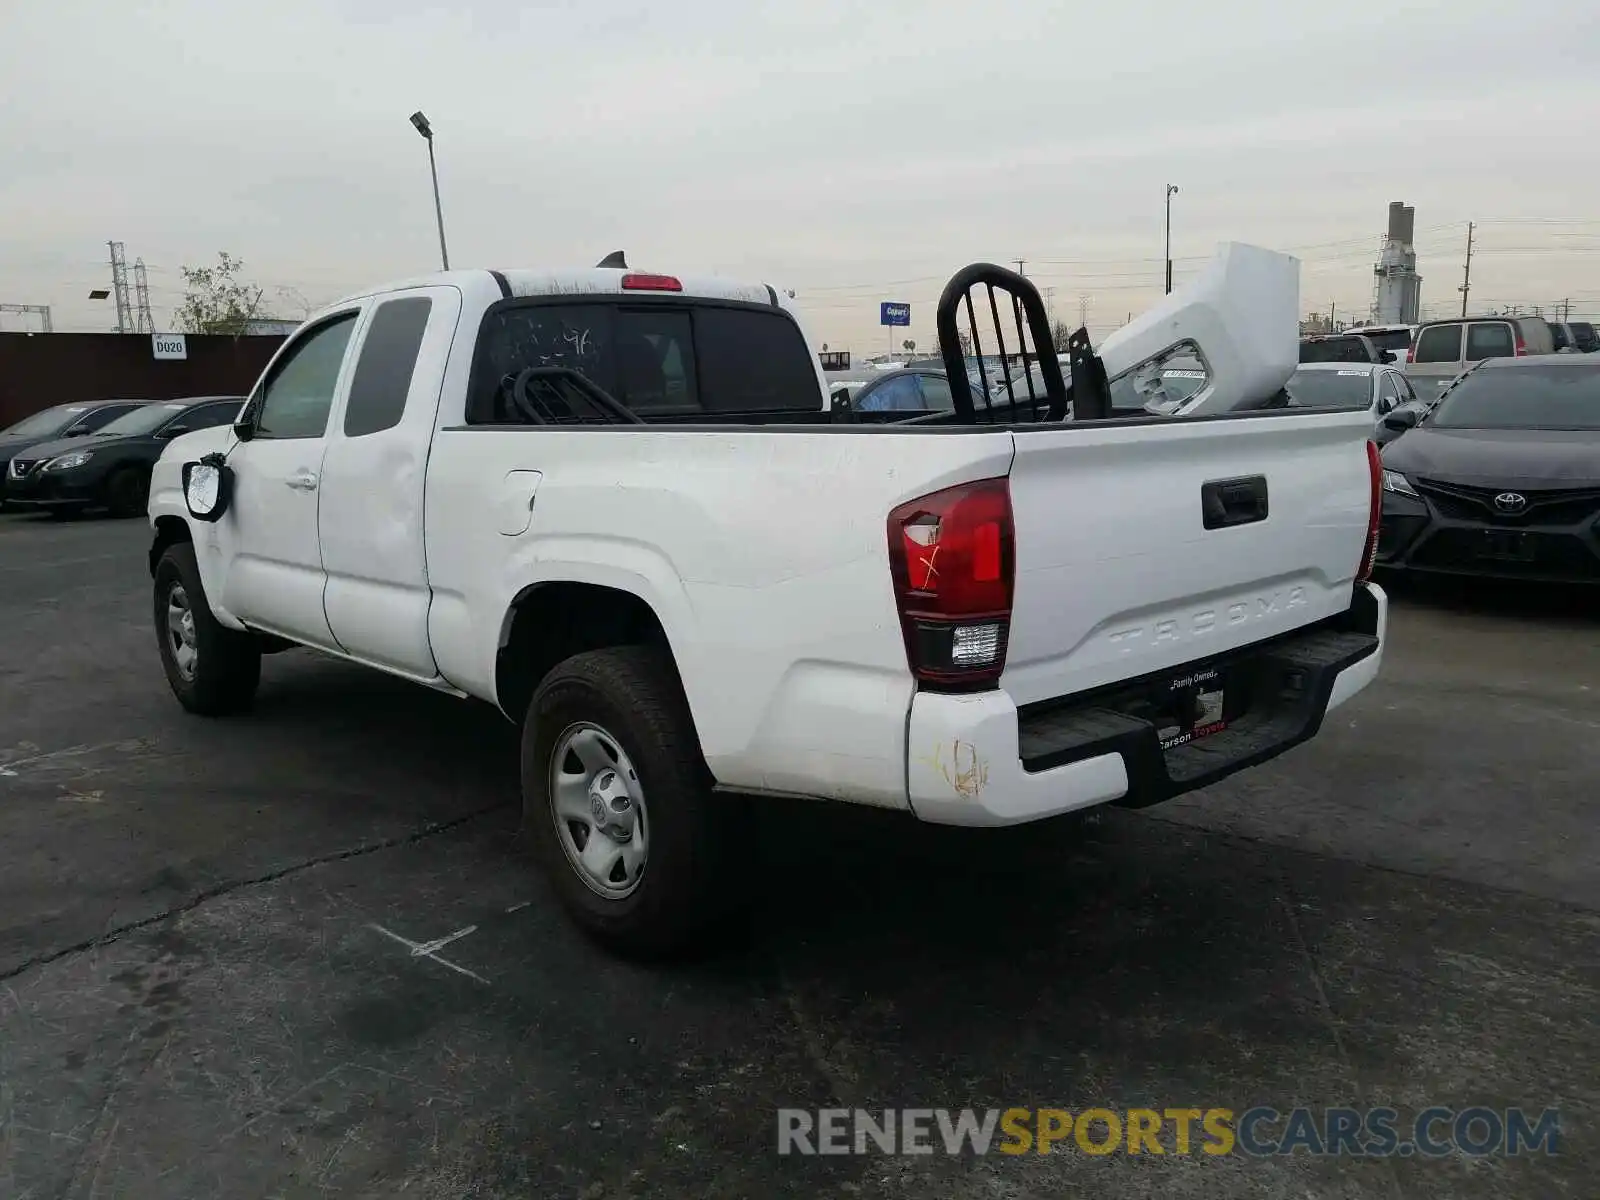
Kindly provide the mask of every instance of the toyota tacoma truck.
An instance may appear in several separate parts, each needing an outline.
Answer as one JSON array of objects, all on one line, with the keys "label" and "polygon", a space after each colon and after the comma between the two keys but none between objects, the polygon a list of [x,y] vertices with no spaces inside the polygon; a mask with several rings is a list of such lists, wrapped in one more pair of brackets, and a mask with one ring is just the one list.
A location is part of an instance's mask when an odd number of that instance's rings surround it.
[{"label": "toyota tacoma truck", "polygon": [[[349,297],[312,316],[278,351],[232,425],[174,438],[154,470],[149,496],[154,623],[165,673],[178,702],[197,715],[235,714],[251,705],[264,653],[302,646],[461,697],[485,699],[520,726],[523,832],[565,906],[584,930],[622,953],[664,954],[702,942],[741,893],[728,874],[747,853],[740,821],[762,797],[804,797],[897,809],[925,822],[984,827],[1035,821],[1103,804],[1145,806],[1206,785],[1300,744],[1378,673],[1387,602],[1371,575],[1381,476],[1365,412],[1250,407],[1277,392],[1297,362],[1298,262],[1254,247],[1227,245],[1202,279],[1091,350],[1080,330],[1062,366],[1036,289],[1018,274],[980,263],[953,277],[938,312],[953,375],[963,370],[955,320],[993,311],[1000,352],[1033,355],[1044,392],[979,412],[965,396],[952,411],[869,425],[831,401],[793,302],[776,288],[606,266],[565,272],[453,270]],[[1176,358],[1206,371],[1188,416],[1107,417]],[[1001,311],[1018,326],[1008,346]]]}]

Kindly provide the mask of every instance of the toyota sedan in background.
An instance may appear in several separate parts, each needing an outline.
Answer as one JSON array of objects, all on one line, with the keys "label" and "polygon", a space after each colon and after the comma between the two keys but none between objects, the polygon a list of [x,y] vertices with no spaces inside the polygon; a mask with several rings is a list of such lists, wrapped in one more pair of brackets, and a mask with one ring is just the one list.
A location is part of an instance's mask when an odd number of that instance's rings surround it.
[{"label": "toyota sedan in background", "polygon": [[1600,363],[1585,355],[1548,355],[1542,357],[1489,359],[1459,377],[1425,416],[1396,412],[1385,420],[1414,426],[1404,437],[1383,448],[1383,502],[1377,563],[1394,570],[1562,582],[1600,583]]}]

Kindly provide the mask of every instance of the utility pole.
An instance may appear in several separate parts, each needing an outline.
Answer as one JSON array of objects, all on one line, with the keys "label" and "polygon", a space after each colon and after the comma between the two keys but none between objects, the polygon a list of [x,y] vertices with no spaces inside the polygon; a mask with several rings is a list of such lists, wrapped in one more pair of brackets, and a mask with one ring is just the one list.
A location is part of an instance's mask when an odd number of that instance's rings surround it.
[{"label": "utility pole", "polygon": [[1090,297],[1086,294],[1079,296],[1079,328],[1087,329],[1087,321],[1090,302]]},{"label": "utility pole", "polygon": [[1171,197],[1179,191],[1178,186],[1167,184],[1165,190],[1165,294],[1170,294],[1172,290],[1172,282],[1173,268],[1171,252]]},{"label": "utility pole", "polygon": [[130,332],[133,321],[133,309],[129,294],[129,287],[124,244],[119,241],[109,241],[108,245],[110,252],[110,262],[112,274],[112,291],[116,307],[117,323],[116,333]]},{"label": "utility pole", "polygon": [[1024,267],[1025,261],[1022,257],[1016,260],[1019,275],[1025,275]]},{"label": "utility pole", "polygon": [[1570,307],[1571,303],[1570,298],[1562,300],[1561,305],[1563,312],[1562,321],[1566,322],[1570,320]]},{"label": "utility pole", "polygon": [[1470,271],[1472,255],[1474,223],[1469,222],[1466,249],[1463,283],[1459,289],[1462,295],[1461,312],[1461,317],[1466,318],[1468,309],[1468,297],[1470,289]]},{"label": "utility pole", "polygon": [[1334,323],[1336,302],[1330,302],[1330,308],[1328,320],[1328,329],[1329,333],[1335,332]]}]

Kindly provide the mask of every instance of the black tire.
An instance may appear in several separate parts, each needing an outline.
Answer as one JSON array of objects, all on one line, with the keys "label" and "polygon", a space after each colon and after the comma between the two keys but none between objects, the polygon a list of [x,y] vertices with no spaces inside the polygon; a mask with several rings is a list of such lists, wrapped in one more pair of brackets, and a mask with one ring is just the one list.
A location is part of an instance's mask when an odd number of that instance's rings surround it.
[{"label": "black tire", "polygon": [[[570,915],[588,935],[615,952],[633,958],[660,959],[708,950],[723,927],[737,890],[731,853],[742,814],[734,802],[715,795],[677,674],[667,654],[650,647],[624,646],[580,653],[556,666],[537,687],[522,728],[521,757],[524,837]],[[551,757],[564,734],[580,723],[600,727],[632,763],[642,789],[649,850],[634,891],[620,899],[598,894],[569,857],[551,799]]]},{"label": "black tire", "polygon": [[105,505],[112,515],[118,517],[131,517],[145,514],[148,507],[149,473],[137,466],[128,466],[116,469],[107,480],[104,497]]},{"label": "black tire", "polygon": [[[221,716],[247,710],[253,702],[260,678],[260,651],[254,636],[222,627],[210,612],[191,544],[184,542],[167,547],[157,565],[154,577],[153,614],[162,664],[175,697],[188,712],[206,716]],[[190,613],[193,657],[189,669],[180,664],[178,642],[182,639],[169,626],[169,609],[178,601]]]}]

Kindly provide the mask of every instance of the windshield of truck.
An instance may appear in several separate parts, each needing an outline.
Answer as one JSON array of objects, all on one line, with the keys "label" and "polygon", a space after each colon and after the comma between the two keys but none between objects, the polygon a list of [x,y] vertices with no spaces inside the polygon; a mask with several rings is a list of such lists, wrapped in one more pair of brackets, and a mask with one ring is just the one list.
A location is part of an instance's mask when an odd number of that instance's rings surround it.
[{"label": "windshield of truck", "polygon": [[1370,373],[1363,370],[1339,370],[1321,371],[1299,370],[1291,376],[1285,387],[1294,405],[1302,407],[1326,407],[1348,409],[1364,409],[1371,405],[1372,385]]},{"label": "windshield of truck", "polygon": [[1431,428],[1600,430],[1600,364],[1577,367],[1520,367],[1496,370],[1479,370],[1463,378],[1444,397],[1426,423]]},{"label": "windshield of truck", "polygon": [[34,437],[47,438],[64,431],[88,411],[86,406],[56,406],[32,415],[0,431],[0,436],[13,437]]},{"label": "windshield of truck", "polygon": [[107,436],[137,436],[152,433],[189,406],[181,403],[167,403],[146,405],[131,411],[102,427],[98,432]]}]

